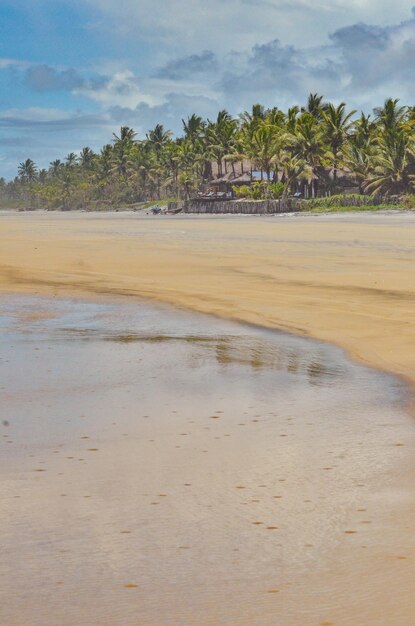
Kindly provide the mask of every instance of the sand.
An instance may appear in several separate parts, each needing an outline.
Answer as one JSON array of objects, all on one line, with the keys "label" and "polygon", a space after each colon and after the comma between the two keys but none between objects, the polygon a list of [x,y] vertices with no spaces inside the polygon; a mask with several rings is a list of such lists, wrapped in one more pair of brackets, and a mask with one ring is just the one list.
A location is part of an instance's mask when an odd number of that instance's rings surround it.
[{"label": "sand", "polygon": [[323,343],[130,299],[114,302],[18,295],[0,297],[0,384],[2,396],[0,430],[0,623],[5,626],[246,626],[406,626],[415,623],[415,539],[412,522],[415,508],[413,453],[415,446],[415,424],[403,405],[406,384],[393,377],[350,362],[339,349]]},{"label": "sand", "polygon": [[334,343],[344,348],[355,358],[372,366],[398,374],[413,382],[415,376],[415,214],[402,212],[397,214],[355,214],[328,216],[225,218],[156,217],[146,219],[130,213],[97,214],[63,213],[30,214],[2,213],[0,217],[0,289],[9,292],[68,294],[90,293],[139,295],[191,309],[310,336]]},{"label": "sand", "polygon": [[[92,333],[83,316],[81,302],[111,302],[124,295],[138,309],[142,298],[318,339],[344,348],[355,360],[415,382],[415,215],[409,213],[247,218],[142,217],[135,214],[1,213],[0,218],[0,303],[7,308],[9,294],[51,298],[15,307],[17,313],[6,314],[0,359],[2,406],[0,539],[2,544],[0,619],[9,626],[104,626],[123,625],[168,626],[221,624],[231,626],[406,626],[415,622],[414,462],[415,434],[413,418],[407,412],[405,387],[393,377],[348,364],[330,345],[316,349],[306,342],[300,361],[290,347],[287,359],[274,356],[271,338],[252,350],[246,342],[219,340],[208,348],[188,337],[180,344],[160,340],[157,322],[151,342],[142,344],[127,325],[116,342]],[[81,296],[69,318],[62,309],[65,296]],[[121,321],[116,309],[109,317],[110,328]],[[203,321],[196,335],[216,322]],[[288,385],[291,375],[304,381]]]}]

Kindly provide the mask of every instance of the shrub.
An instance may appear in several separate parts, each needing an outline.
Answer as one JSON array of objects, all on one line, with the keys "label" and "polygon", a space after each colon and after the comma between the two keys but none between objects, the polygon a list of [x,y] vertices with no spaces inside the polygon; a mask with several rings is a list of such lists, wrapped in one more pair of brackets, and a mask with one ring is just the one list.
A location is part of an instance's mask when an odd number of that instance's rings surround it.
[{"label": "shrub", "polygon": [[246,185],[240,186],[234,186],[233,190],[237,198],[244,198],[256,200],[271,199],[279,199],[283,194],[284,188],[284,184],[280,182],[256,181],[250,186]]},{"label": "shrub", "polygon": [[411,209],[415,209],[415,194],[407,194],[402,197],[402,205],[404,208]]}]

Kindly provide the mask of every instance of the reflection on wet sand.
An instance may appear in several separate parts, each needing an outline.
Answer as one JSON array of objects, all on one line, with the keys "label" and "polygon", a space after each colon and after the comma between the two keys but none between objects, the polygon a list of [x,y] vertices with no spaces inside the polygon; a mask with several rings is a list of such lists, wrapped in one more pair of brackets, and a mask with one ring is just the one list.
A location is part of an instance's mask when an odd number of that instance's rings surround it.
[{"label": "reflection on wet sand", "polygon": [[[140,342],[158,343],[169,342],[183,342],[193,344],[204,344],[210,355],[215,354],[218,365],[225,365],[237,364],[249,366],[254,370],[283,370],[293,374],[306,372],[310,381],[316,384],[327,384],[331,378],[341,376],[343,372],[342,366],[332,364],[329,368],[324,361],[324,354],[314,353],[310,355],[293,350],[284,345],[278,346],[273,342],[268,346],[263,336],[260,342],[251,337],[247,342],[239,336],[230,336],[213,338],[209,336],[152,334],[131,333],[127,334],[106,334],[96,329],[62,328],[62,332],[82,340],[102,340],[125,344]],[[192,355],[197,359],[203,359],[203,355]],[[197,361],[193,364],[197,367]]]},{"label": "reflection on wet sand", "polygon": [[9,626],[137,626],[221,625],[226,626],[338,626],[410,624],[414,623],[415,538],[407,522],[414,513],[413,476],[410,469],[415,437],[413,421],[401,408],[406,389],[397,380],[350,363],[336,348],[290,336],[143,304],[81,302],[39,298],[3,297],[0,312],[0,390],[2,394],[0,525],[0,623]]}]

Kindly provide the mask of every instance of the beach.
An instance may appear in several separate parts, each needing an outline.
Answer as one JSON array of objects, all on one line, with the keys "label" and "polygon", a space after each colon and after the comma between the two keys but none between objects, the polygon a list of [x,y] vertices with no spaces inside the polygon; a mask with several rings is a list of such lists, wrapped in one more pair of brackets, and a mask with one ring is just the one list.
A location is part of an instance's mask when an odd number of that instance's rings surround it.
[{"label": "beach", "polygon": [[7,292],[58,294],[97,294],[141,296],[199,311],[313,337],[334,343],[344,348],[355,358],[372,366],[401,375],[413,381],[415,377],[415,321],[413,315],[415,299],[415,214],[403,213],[381,215],[365,214],[247,218],[190,218],[182,217],[141,219],[133,213],[93,214],[78,213],[0,214],[0,289]]},{"label": "beach", "polygon": [[211,626],[407,626],[415,621],[415,542],[412,522],[415,512],[415,431],[412,384],[415,378],[415,297],[415,216],[409,213],[249,218],[148,218],[129,213],[0,213],[0,373],[2,398],[0,539],[4,550],[0,565],[0,621],[8,626],[134,626]]}]

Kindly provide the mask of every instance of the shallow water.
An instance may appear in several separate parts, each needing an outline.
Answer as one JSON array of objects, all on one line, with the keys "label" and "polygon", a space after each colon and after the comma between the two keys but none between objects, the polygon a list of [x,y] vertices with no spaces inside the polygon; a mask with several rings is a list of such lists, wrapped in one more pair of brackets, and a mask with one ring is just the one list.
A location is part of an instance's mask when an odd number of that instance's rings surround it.
[{"label": "shallow water", "polygon": [[29,297],[3,297],[0,302],[1,479],[0,484],[0,622],[6,626],[152,626],[207,625],[310,626],[322,624],[409,625],[415,610],[412,591],[415,545],[409,517],[414,505],[412,462],[415,438],[414,422],[404,409],[406,390],[399,380],[351,363],[340,350],[314,341],[139,302],[95,302]]}]

